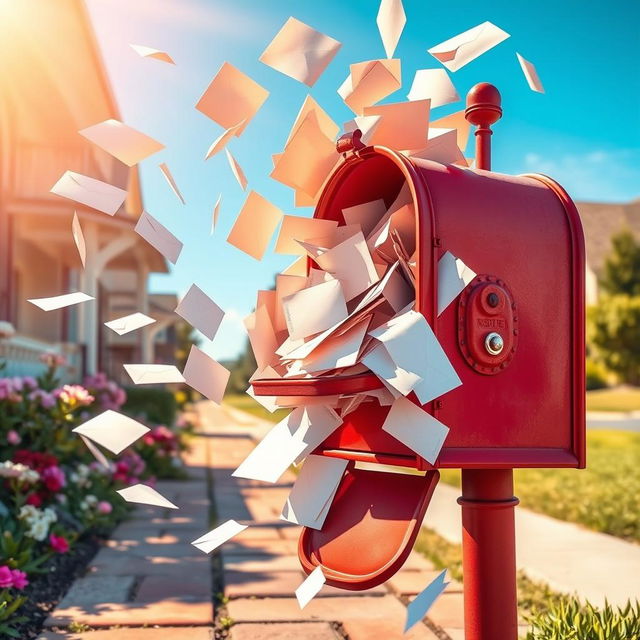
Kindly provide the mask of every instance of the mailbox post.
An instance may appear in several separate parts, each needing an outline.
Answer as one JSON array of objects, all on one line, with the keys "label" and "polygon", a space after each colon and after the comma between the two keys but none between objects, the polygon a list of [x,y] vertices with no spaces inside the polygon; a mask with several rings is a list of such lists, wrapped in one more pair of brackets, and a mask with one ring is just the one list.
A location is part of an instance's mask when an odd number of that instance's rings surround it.
[{"label": "mailbox post", "polygon": [[[519,501],[513,494],[513,469],[462,469],[462,495],[457,501],[462,506],[465,640],[515,640],[517,636],[517,604],[514,509]],[[491,127],[502,115],[500,94],[494,86],[487,83],[480,83],[471,89],[467,96],[466,119],[476,126],[476,169],[491,170]]]}]

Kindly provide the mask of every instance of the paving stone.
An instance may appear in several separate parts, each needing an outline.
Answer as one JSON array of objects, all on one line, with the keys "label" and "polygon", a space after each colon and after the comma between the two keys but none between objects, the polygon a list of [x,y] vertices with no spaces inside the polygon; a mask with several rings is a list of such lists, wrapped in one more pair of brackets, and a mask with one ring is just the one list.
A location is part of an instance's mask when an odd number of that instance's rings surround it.
[{"label": "paving stone", "polygon": [[329,623],[324,622],[320,623],[312,622],[307,623],[241,624],[232,626],[230,640],[338,640],[339,637]]},{"label": "paving stone", "polygon": [[145,576],[141,580],[134,598],[134,602],[153,602],[172,598],[176,596],[186,600],[206,602],[211,601],[212,589],[211,575],[201,575],[195,576],[191,575],[178,582],[171,576]]},{"label": "paving stone", "polygon": [[122,576],[167,575],[175,575],[180,576],[191,575],[195,572],[210,572],[210,559],[204,554],[199,552],[200,556],[194,557],[173,558],[165,557],[144,557],[123,553],[113,556],[100,558],[100,553],[89,567],[89,572],[93,574]]},{"label": "paving stone", "polygon": [[228,554],[224,549],[222,553],[222,558],[225,571],[239,571],[259,573],[263,573],[277,571],[291,571],[300,570],[300,564],[297,555],[267,555],[263,554],[239,555]]},{"label": "paving stone", "polygon": [[370,640],[373,638],[378,638],[386,640],[439,640],[437,636],[427,627],[421,623],[417,624],[405,634],[403,632],[405,621],[405,616],[387,620],[373,619],[345,619],[342,621],[344,631],[348,634],[349,640]]},{"label": "paving stone", "polygon": [[464,628],[464,612],[463,595],[460,593],[443,593],[438,597],[429,610],[427,618],[440,627],[445,628]]},{"label": "paving stone", "polygon": [[403,570],[430,570],[434,569],[434,565],[421,554],[412,550],[402,567]]},{"label": "paving stone", "polygon": [[349,619],[374,619],[405,620],[406,613],[404,605],[392,595],[377,597],[364,596],[356,598],[350,597],[337,597],[315,598],[301,611],[296,598],[271,598],[255,599],[243,598],[230,601],[227,606],[229,615],[232,619],[238,622],[264,622],[313,620],[342,621]]},{"label": "paving stone", "polygon": [[297,571],[277,571],[257,573],[256,572],[226,571],[224,576],[225,584],[225,594],[229,599],[256,597],[269,597],[292,596],[297,588],[303,581],[305,576],[301,569]]},{"label": "paving stone", "polygon": [[128,601],[136,579],[131,576],[110,576],[106,575],[94,576],[89,575],[75,581],[59,605],[60,609],[75,605],[81,606],[98,604],[106,602],[119,603],[124,603]]},{"label": "paving stone", "polygon": [[45,628],[67,627],[73,622],[80,624],[86,624],[92,627],[108,627],[117,625],[138,626],[150,624],[162,626],[179,625],[210,625],[213,620],[213,608],[211,602],[191,602],[178,598],[173,598],[160,601],[145,603],[106,604],[89,606],[74,606],[64,609],[57,608],[45,623]]},{"label": "paving stone", "polygon": [[[440,570],[431,570],[427,571],[417,570],[408,570],[402,569],[385,583],[395,594],[402,596],[409,596],[416,595],[426,588],[441,572]],[[444,592],[457,593],[462,593],[463,588],[462,584],[452,579],[448,579],[449,583]]]},{"label": "paving stone", "polygon": [[82,633],[64,633],[48,632],[38,636],[37,640],[178,640],[214,640],[214,630],[210,627],[159,627],[157,628],[132,628],[125,631],[118,629],[105,630]]},{"label": "paving stone", "polygon": [[244,535],[248,530],[244,531],[240,535],[225,543],[224,550],[225,554],[232,555],[248,555],[258,553],[262,553],[266,555],[297,555],[297,543],[292,540],[279,539],[275,540],[267,540],[259,538],[249,538]]}]

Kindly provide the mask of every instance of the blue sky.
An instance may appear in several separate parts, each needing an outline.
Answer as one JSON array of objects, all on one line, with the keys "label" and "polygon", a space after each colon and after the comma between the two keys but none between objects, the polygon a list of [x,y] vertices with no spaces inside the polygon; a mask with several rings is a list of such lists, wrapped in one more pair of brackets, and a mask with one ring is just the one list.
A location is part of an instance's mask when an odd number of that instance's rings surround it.
[{"label": "blue sky", "polygon": [[[222,153],[204,163],[204,152],[223,129],[193,107],[224,60],[234,64],[270,91],[270,97],[239,139],[232,139],[229,147],[247,175],[250,189],[255,189],[288,213],[311,215],[310,209],[294,209],[292,191],[269,178],[272,153],[280,152],[299,107],[310,92],[340,125],[353,116],[336,93],[352,62],[385,57],[375,22],[379,0],[267,0],[86,0],[124,122],[162,141],[168,148],[141,163],[145,208],[182,239],[186,246],[171,274],[152,276],[151,291],[184,293],[194,281],[228,312],[215,341],[204,348],[219,360],[234,357],[246,342],[241,319],[253,309],[256,289],[271,287],[275,275],[293,260],[270,251],[260,263],[224,242],[245,195],[234,179]],[[451,76],[462,97],[475,82],[490,81],[502,92],[504,115],[493,136],[493,170],[514,174],[538,170],[557,178],[576,200],[625,201],[640,197],[640,73],[637,67],[637,45],[640,33],[640,3],[627,1],[495,2],[403,0],[408,21],[395,55],[402,59],[403,87],[384,102],[404,101],[416,70],[441,66],[426,49],[488,19],[510,33],[512,37]],[[312,89],[258,62],[258,56],[290,15],[343,42],[339,53]],[[515,50],[535,64],[547,92],[544,96],[529,90],[515,56]],[[129,42],[169,51],[177,66],[140,58],[130,49]],[[183,207],[170,191],[157,166],[162,161],[168,164],[188,204]],[[214,235],[209,237],[210,213],[220,192],[223,196],[219,226]],[[432,110],[433,119],[464,108],[461,102]]]}]

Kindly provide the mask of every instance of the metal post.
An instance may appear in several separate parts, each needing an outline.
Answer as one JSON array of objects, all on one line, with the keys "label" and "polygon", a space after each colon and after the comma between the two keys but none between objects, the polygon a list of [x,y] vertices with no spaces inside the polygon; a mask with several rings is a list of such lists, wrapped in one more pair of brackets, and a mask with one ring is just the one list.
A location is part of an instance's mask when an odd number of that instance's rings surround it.
[{"label": "metal post", "polygon": [[[513,469],[462,469],[462,495],[458,502],[462,508],[465,640],[516,640],[518,623],[517,604],[514,507],[519,503],[513,492]],[[471,89],[467,96],[466,119],[476,126],[476,168],[486,170],[491,170],[491,127],[502,115],[500,94],[494,86],[487,83],[480,83]]]}]

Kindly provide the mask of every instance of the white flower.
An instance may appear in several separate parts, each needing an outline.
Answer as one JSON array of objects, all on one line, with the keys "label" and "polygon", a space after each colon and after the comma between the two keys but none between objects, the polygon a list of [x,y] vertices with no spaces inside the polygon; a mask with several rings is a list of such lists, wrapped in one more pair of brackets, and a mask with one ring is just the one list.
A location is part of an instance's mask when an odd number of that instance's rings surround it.
[{"label": "white flower", "polygon": [[90,494],[85,497],[85,501],[87,505],[92,507],[98,504],[99,499],[94,495]]},{"label": "white flower", "polygon": [[25,535],[39,541],[44,540],[48,534],[50,525],[57,520],[57,515],[54,509],[50,508],[40,510],[31,505],[26,505],[21,508],[19,515],[19,519],[23,520],[28,524],[29,528]]},{"label": "white flower", "polygon": [[11,461],[5,461],[0,464],[0,477],[11,478],[17,478],[20,482],[35,483],[41,478],[38,472],[21,463],[15,463]]}]

